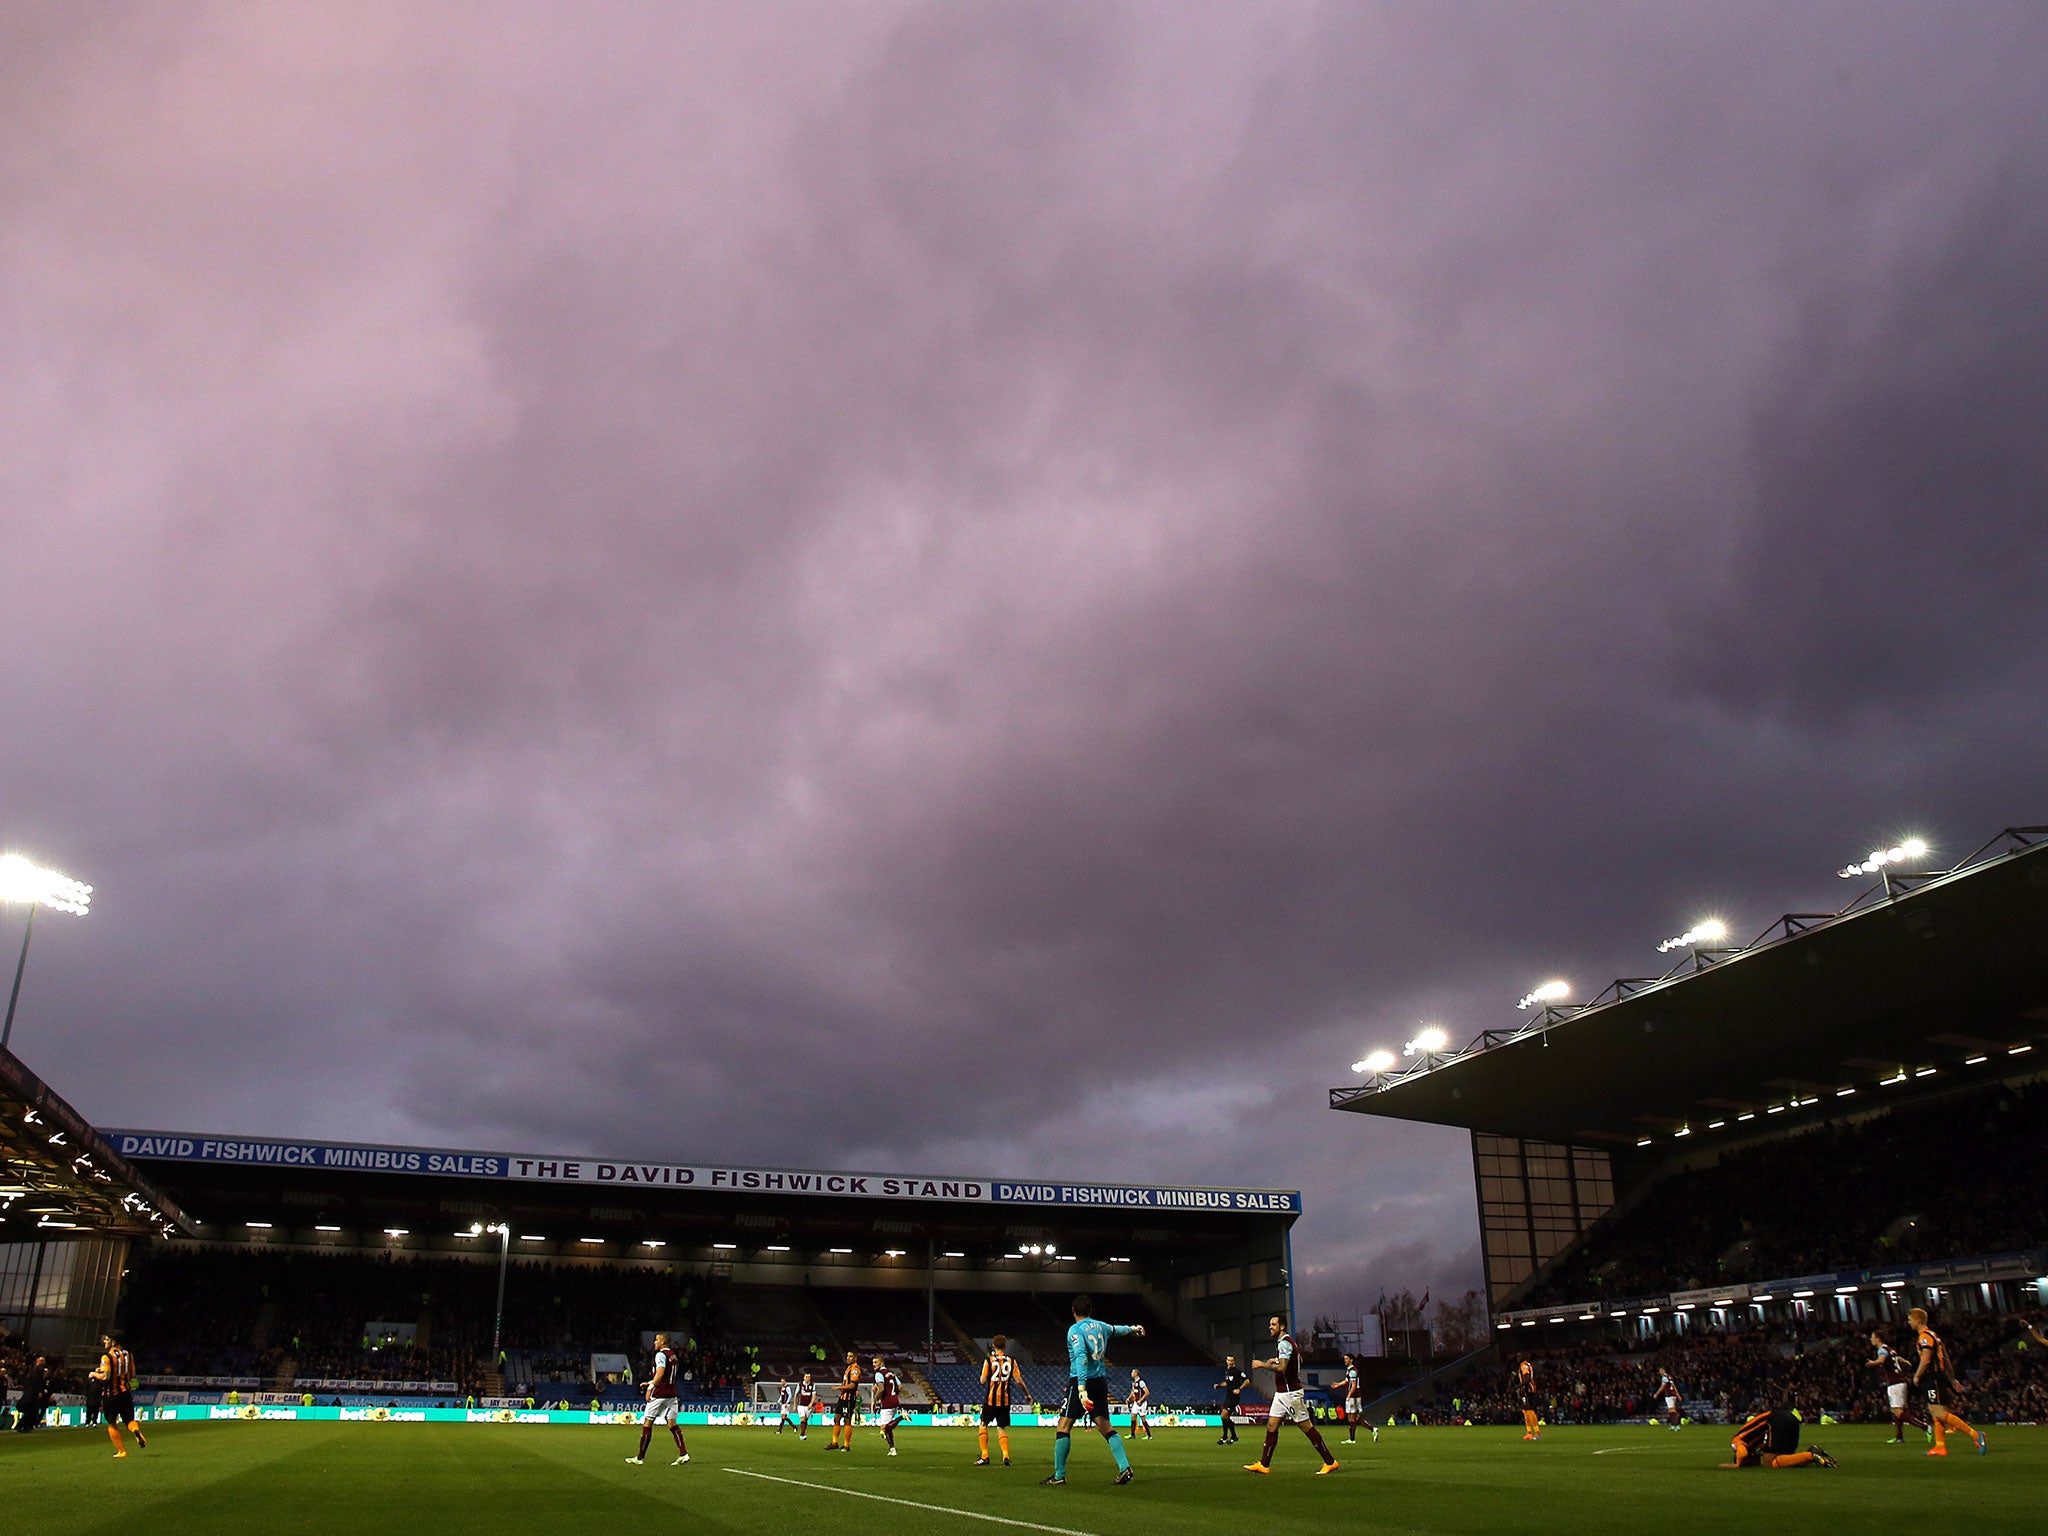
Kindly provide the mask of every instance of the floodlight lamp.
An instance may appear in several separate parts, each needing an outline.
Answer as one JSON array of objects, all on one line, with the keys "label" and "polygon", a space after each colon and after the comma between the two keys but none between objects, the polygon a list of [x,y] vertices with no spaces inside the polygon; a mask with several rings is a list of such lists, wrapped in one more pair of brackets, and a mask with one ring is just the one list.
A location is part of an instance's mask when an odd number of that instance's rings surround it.
[{"label": "floodlight lamp", "polygon": [[473,1236],[481,1236],[485,1229],[482,1223],[478,1222],[472,1222],[468,1230],[468,1235]]},{"label": "floodlight lamp", "polygon": [[88,914],[93,887],[50,869],[36,865],[19,853],[0,854],[0,900],[18,901],[41,905],[82,916]]},{"label": "floodlight lamp", "polygon": [[1525,1010],[1537,1004],[1559,1001],[1569,996],[1571,992],[1570,983],[1561,979],[1554,979],[1540,985],[1518,1001],[1517,1007]]},{"label": "floodlight lamp", "polygon": [[1353,1073],[1382,1073],[1392,1068],[1398,1060],[1392,1051],[1381,1049],[1370,1053],[1360,1061],[1353,1064]]},{"label": "floodlight lamp", "polygon": [[1440,1027],[1431,1025],[1422,1029],[1409,1044],[1408,1053],[1433,1053],[1444,1049],[1449,1039],[1447,1032]]},{"label": "floodlight lamp", "polygon": [[1660,953],[1676,949],[1717,943],[1726,937],[1728,930],[1725,923],[1717,919],[1707,919],[1675,937],[1660,942],[1657,947]]}]

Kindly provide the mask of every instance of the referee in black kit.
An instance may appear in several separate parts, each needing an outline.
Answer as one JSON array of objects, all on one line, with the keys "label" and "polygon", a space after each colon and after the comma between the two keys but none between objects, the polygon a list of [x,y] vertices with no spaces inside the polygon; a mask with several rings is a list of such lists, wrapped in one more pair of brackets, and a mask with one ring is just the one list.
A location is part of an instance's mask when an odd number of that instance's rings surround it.
[{"label": "referee in black kit", "polygon": [[1217,1443],[1221,1445],[1234,1444],[1239,1440],[1235,1423],[1239,1402],[1249,1380],[1247,1373],[1237,1365],[1234,1355],[1227,1355],[1224,1378],[1213,1385],[1224,1392],[1222,1411],[1223,1433]]}]

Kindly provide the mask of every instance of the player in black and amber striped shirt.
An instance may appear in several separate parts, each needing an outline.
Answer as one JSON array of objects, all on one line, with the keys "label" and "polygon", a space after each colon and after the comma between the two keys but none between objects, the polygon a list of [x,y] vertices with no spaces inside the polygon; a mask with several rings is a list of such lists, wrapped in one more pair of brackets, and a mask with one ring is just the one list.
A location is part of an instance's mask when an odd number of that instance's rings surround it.
[{"label": "player in black and amber striped shirt", "polygon": [[124,1348],[116,1334],[110,1333],[102,1336],[103,1356],[98,1368],[90,1374],[101,1383],[101,1403],[109,1437],[115,1447],[116,1458],[124,1458],[128,1455],[121,1433],[123,1423],[135,1437],[139,1447],[146,1448],[147,1442],[139,1427],[133,1400],[135,1365],[132,1355]]},{"label": "player in black and amber striped shirt", "polygon": [[991,1351],[981,1369],[981,1381],[984,1387],[984,1403],[981,1410],[978,1437],[980,1455],[976,1465],[989,1465],[989,1427],[996,1426],[1003,1465],[1010,1465],[1009,1429],[1012,1403],[1016,1393],[1025,1390],[1013,1359],[1007,1355],[1007,1335],[997,1334],[991,1338]]}]

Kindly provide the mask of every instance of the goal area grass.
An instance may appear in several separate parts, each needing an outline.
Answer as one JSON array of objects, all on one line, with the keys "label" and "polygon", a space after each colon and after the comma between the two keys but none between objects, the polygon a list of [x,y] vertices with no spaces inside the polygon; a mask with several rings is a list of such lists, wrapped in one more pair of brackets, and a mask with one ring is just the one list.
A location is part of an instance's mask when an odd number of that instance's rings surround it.
[{"label": "goal area grass", "polygon": [[851,1452],[828,1452],[822,1430],[805,1442],[758,1427],[691,1430],[691,1463],[677,1468],[666,1432],[657,1432],[644,1466],[627,1465],[638,1431],[628,1427],[212,1422],[146,1425],[150,1445],[117,1462],[103,1430],[0,1434],[0,1480],[13,1529],[44,1536],[234,1529],[395,1536],[417,1533],[663,1529],[773,1536],[831,1521],[908,1536],[1039,1531],[1058,1536],[1234,1536],[1264,1528],[1460,1536],[1643,1536],[1719,1536],[1730,1531],[1964,1529],[1980,1535],[2041,1531],[2041,1490],[2048,1481],[2048,1429],[1991,1427],[1988,1456],[1956,1440],[1946,1460],[1925,1458],[1921,1436],[1891,1447],[1888,1428],[1832,1425],[1808,1435],[1840,1460],[1837,1470],[1716,1471],[1728,1448],[1724,1428],[1554,1428],[1533,1444],[1512,1429],[1382,1429],[1379,1444],[1332,1442],[1342,1469],[1326,1478],[1298,1430],[1283,1434],[1270,1477],[1246,1473],[1263,1437],[1248,1430],[1236,1446],[1217,1446],[1214,1431],[1167,1430],[1133,1448],[1134,1483],[1115,1487],[1110,1453],[1093,1433],[1077,1433],[1065,1487],[1040,1486],[1052,1467],[1049,1429],[1013,1433],[1013,1466],[976,1467],[973,1430],[899,1430],[900,1456],[888,1459],[877,1431],[861,1429]]}]

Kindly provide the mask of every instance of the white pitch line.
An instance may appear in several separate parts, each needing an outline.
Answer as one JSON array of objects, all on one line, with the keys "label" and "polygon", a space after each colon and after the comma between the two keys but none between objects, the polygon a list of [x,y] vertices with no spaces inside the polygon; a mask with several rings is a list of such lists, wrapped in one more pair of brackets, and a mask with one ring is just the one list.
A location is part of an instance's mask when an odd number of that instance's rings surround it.
[{"label": "white pitch line", "polygon": [[921,1510],[1004,1525],[1051,1533],[1055,1536],[1091,1536],[1091,1534],[1057,1526],[958,1509],[829,1485],[823,1485],[801,1480],[728,1467],[723,1470],[733,1474],[819,1491],[889,1503]]},{"label": "white pitch line", "polygon": [[1591,1453],[1596,1456],[1612,1454],[1640,1453],[1657,1449],[1656,1447],[1634,1446],[1616,1447],[1598,1450]]}]

